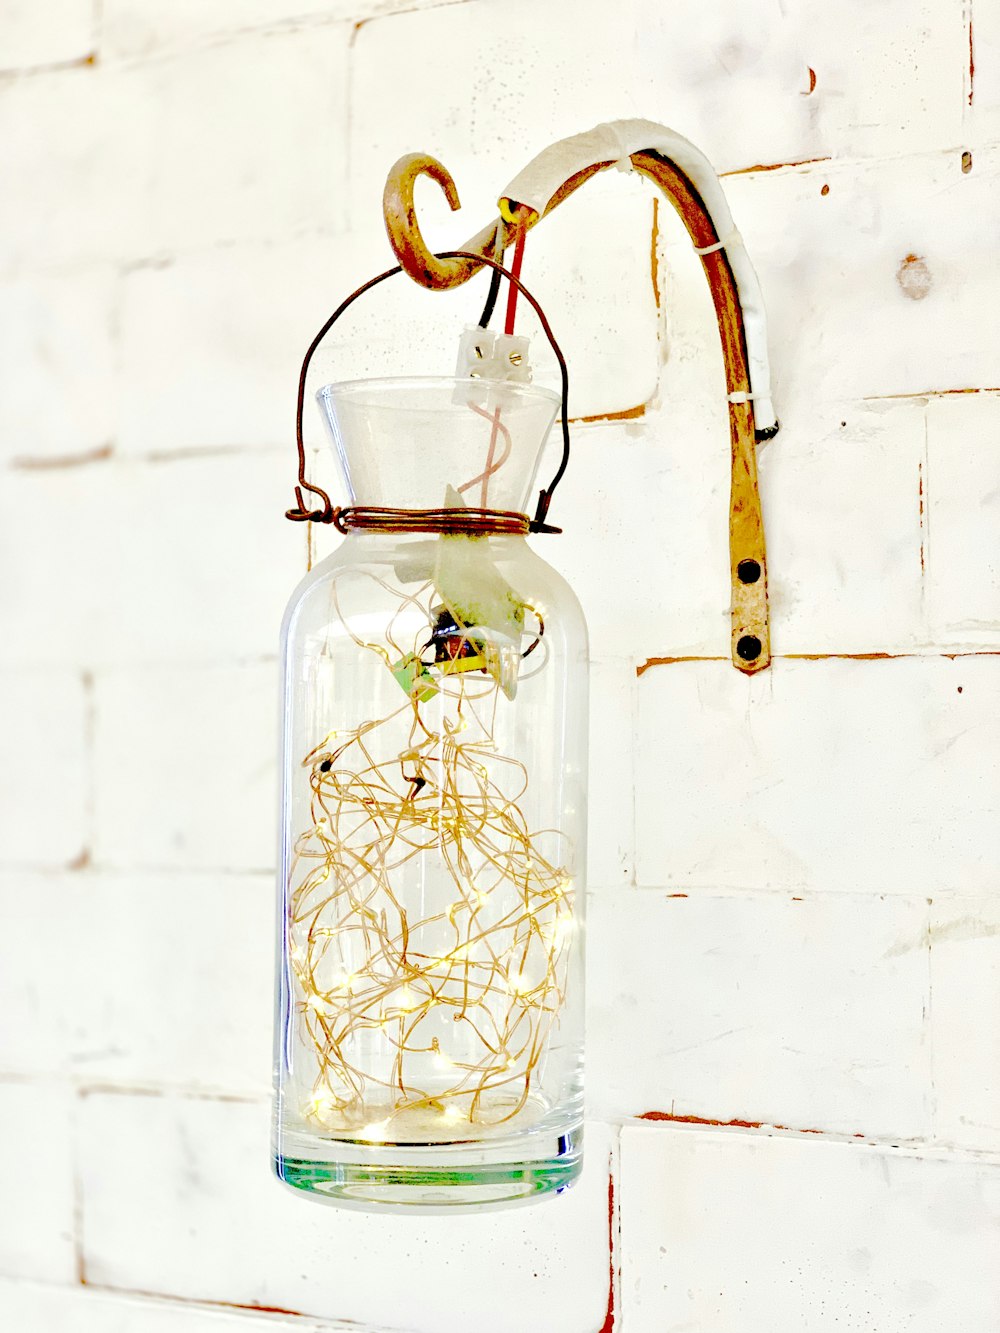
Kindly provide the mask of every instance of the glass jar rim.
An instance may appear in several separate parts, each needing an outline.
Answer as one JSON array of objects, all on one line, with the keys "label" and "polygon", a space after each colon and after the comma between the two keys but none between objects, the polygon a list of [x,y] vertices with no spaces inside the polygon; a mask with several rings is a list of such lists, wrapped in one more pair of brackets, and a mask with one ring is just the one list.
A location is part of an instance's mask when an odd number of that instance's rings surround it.
[{"label": "glass jar rim", "polygon": [[[336,395],[349,396],[357,402],[365,389],[442,386],[472,385],[497,388],[518,398],[561,404],[561,395],[556,391],[537,384],[463,376],[392,376],[366,377],[330,382],[320,387],[316,392],[316,398],[330,398]],[[441,410],[446,410],[454,405],[448,403],[442,405]],[[436,410],[423,404],[421,410]]]}]

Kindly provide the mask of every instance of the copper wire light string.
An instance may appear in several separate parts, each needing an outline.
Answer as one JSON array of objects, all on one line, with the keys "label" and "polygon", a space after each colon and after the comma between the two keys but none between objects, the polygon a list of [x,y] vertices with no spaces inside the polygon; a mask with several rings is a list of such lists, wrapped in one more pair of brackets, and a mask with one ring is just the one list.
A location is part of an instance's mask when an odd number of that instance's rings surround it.
[{"label": "copper wire light string", "polygon": [[[494,735],[500,693],[496,681],[463,677],[441,685],[455,716],[442,718],[441,731],[430,730],[416,696],[382,718],[328,734],[303,760],[310,771],[312,825],[296,842],[291,870],[290,943],[304,1033],[315,1067],[306,1116],[324,1128],[378,1141],[392,1141],[399,1116],[423,1112],[452,1123],[503,1124],[524,1109],[564,993],[574,897],[568,869],[542,854],[539,841],[562,843],[552,829],[530,832],[519,804],[530,786],[524,764],[497,751]],[[414,921],[393,883],[415,857],[436,849],[455,887],[451,906]],[[371,575],[400,602],[381,644],[357,636],[341,608],[335,581],[332,595],[336,616],[355,644],[388,664],[394,654],[419,645],[398,637],[393,623],[408,608],[428,617],[438,593],[430,583],[410,595]],[[421,1037],[420,1026],[449,1013],[472,1056],[454,1062],[442,1051],[440,1029]],[[390,1070],[377,1074],[356,1048],[376,1028],[384,1045],[394,1051]],[[445,1074],[428,1087],[419,1057],[433,1059]],[[408,739],[400,752],[390,732],[409,715]],[[387,753],[380,759],[374,744],[387,727]]]},{"label": "copper wire light string", "polygon": [[[340,599],[339,583],[357,572],[343,570],[331,585],[331,633],[344,633],[385,670],[409,661],[421,667],[405,701],[381,717],[328,733],[302,760],[309,772],[310,822],[294,841],[289,872],[289,948],[310,1092],[300,1107],[307,1121],[328,1132],[371,1142],[414,1141],[414,1117],[431,1118],[437,1139],[460,1133],[458,1125],[504,1125],[525,1109],[541,1075],[548,1037],[565,998],[574,895],[565,836],[553,829],[530,829],[520,803],[530,788],[526,766],[497,746],[496,730],[502,695],[497,665],[439,678],[426,696],[422,655],[443,603],[456,629],[449,637],[458,660],[487,650],[432,581],[409,593],[369,571],[379,591],[396,601],[380,643],[357,634]],[[411,511],[359,506],[335,510],[324,490],[306,481],[302,423],[306,377],[312,357],[333,324],[357,298],[401,270],[392,268],[361,285],[327,320],[307,350],[299,377],[296,422],[299,468],[294,521],[334,522],[341,531],[363,528],[461,537],[548,530],[544,516],[569,459],[568,376],[564,358],[538,303],[519,280],[523,232],[511,273],[495,260],[480,260],[511,283],[506,326],[510,330],[519,292],[533,305],[561,369],[563,452],[558,471],[539,496],[536,517],[486,508],[488,481],[510,455],[510,433],[497,415],[475,408],[493,427],[484,469],[458,490],[482,484],[482,507]],[[446,875],[452,901],[414,914],[404,885],[408,866],[429,851]],[[522,660],[543,643],[544,623],[537,611],[538,629]],[[319,497],[324,508],[306,511],[304,490]],[[518,673],[522,683],[545,667],[545,646],[538,668]]]}]

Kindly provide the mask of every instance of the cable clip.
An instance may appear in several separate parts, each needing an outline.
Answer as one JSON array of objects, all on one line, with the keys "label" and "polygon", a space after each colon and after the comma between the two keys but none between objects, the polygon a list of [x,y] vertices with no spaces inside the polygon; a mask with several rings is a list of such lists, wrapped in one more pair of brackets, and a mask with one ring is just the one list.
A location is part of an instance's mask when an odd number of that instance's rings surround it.
[{"label": "cable clip", "polygon": [[726,248],[731,245],[742,244],[742,238],[738,230],[734,229],[726,237],[704,247],[693,246],[694,251],[697,255],[702,256],[713,253]]}]

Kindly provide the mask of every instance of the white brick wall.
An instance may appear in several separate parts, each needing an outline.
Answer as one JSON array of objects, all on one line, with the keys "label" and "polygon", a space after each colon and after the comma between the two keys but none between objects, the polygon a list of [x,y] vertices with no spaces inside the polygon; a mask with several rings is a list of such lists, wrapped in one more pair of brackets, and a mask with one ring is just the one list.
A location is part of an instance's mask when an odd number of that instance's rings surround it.
[{"label": "white brick wall", "polygon": [[[0,359],[0,754],[0,1326],[18,1333],[253,1333],[253,1329],[484,1333],[996,1333],[1000,1210],[1000,824],[1000,366],[996,350],[1000,41],[997,6],[951,0],[731,1],[461,0],[0,0]],[[537,1208],[461,1219],[366,1218],[308,1206],[268,1180],[266,1087],[269,1081],[276,641],[283,602],[306,566],[306,534],[283,521],[295,468],[290,426],[298,358],[344,292],[392,260],[379,221],[383,174],[403,151],[431,150],[453,171],[465,207],[453,216],[430,184],[419,195],[428,237],[441,246],[462,242],[491,215],[501,185],[551,139],[622,114],[657,118],[695,139],[715,161],[763,282],[781,434],[761,452],[776,660],[750,681],[728,665],[728,448],[717,335],[701,273],[677,222],[638,179],[608,172],[531,235],[525,269],[572,361],[575,428],[575,460],[553,512],[566,533],[537,544],[576,586],[590,621],[593,659],[587,1173],[577,1190]],[[454,327],[479,313],[484,282],[433,301],[400,279],[352,313],[318,358],[319,378],[434,369],[450,360]]]}]

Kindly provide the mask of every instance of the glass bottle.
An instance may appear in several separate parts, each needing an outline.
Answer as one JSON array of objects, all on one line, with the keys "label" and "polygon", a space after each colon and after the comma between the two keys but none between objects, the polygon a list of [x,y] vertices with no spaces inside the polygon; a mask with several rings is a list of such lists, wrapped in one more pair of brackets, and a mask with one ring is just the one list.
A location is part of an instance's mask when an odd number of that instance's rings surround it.
[{"label": "glass bottle", "polygon": [[570,587],[527,543],[521,531],[464,531],[370,513],[366,507],[459,513],[468,509],[524,512],[544,442],[559,407],[559,396],[535,386],[473,379],[382,379],[328,385],[318,395],[356,514],[369,516],[295,589],[283,626],[282,819],[273,1165],[283,1182],[327,1200],[369,1208],[496,1206],[565,1189],[580,1172],[582,1156],[583,924],[586,843],[587,641],[582,611]]}]

